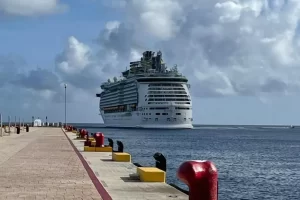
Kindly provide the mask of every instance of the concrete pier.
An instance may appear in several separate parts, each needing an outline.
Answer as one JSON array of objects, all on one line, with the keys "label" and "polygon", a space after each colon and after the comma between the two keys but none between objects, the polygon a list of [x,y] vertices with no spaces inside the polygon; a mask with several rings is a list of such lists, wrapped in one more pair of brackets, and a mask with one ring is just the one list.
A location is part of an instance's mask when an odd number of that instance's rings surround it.
[{"label": "concrete pier", "polygon": [[103,152],[83,152],[83,141],[74,140],[76,134],[69,132],[64,133],[61,128],[35,127],[31,127],[28,133],[22,131],[20,135],[14,134],[0,138],[0,199],[6,199],[10,200],[19,199],[76,199],[88,200],[93,199],[98,200],[102,199],[107,200],[111,199],[116,200],[162,200],[166,199],[187,200],[189,196],[164,183],[148,183],[133,179],[130,174],[136,173],[136,168],[131,162],[124,163],[111,161],[111,153]]},{"label": "concrete pier", "polygon": [[101,198],[78,157],[74,151],[68,140],[60,128],[31,128],[29,133],[14,134],[0,138],[0,199],[14,200],[17,199],[53,199],[57,200],[62,199],[85,199],[89,200]]},{"label": "concrete pier", "polygon": [[76,148],[78,150],[94,173],[104,189],[107,191],[111,199],[116,200],[182,200],[186,200],[190,198],[185,194],[165,183],[153,182],[142,182],[136,179],[139,177],[134,178],[134,174],[136,173],[136,166],[129,162],[118,162],[112,161],[112,152],[84,152],[83,141],[73,139],[77,138],[75,134],[70,132],[66,132],[66,134],[70,139]]}]

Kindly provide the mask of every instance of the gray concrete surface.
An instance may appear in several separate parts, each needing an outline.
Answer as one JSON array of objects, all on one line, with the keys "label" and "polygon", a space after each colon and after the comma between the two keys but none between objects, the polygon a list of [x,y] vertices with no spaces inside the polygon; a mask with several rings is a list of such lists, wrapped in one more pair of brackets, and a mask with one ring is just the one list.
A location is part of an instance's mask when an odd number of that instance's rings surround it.
[{"label": "gray concrete surface", "polygon": [[100,196],[77,155],[74,151],[71,145],[60,128],[35,128],[30,128],[30,132],[21,132],[21,134],[12,134],[9,136],[0,137],[0,199],[14,200],[17,199],[28,199],[32,200],[43,199],[53,199],[58,200],[63,199],[86,200],[90,200],[94,199],[101,200]]},{"label": "gray concrete surface", "polygon": [[136,166],[131,163],[127,163],[117,162],[111,161],[111,153],[103,152],[83,152],[83,141],[77,140],[73,140],[77,137],[74,133],[66,132],[67,136],[71,139],[73,143],[83,156],[96,175],[98,179],[111,196],[113,200],[187,200],[188,196],[167,184],[165,183],[151,183],[141,182],[138,180],[133,180],[130,178],[130,174],[136,174]]}]

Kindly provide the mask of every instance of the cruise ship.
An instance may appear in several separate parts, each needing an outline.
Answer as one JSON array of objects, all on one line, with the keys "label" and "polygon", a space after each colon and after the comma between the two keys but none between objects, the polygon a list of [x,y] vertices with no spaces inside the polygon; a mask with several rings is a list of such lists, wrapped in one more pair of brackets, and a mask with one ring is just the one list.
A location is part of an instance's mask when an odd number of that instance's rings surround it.
[{"label": "cruise ship", "polygon": [[109,79],[101,85],[102,92],[95,96],[100,98],[99,109],[101,115],[105,126],[110,127],[147,128],[170,129],[189,129],[193,128],[192,107],[192,102],[189,90],[190,86],[186,77],[179,73],[176,65],[169,69],[163,61],[161,52],[145,51],[139,61],[130,62],[129,69],[126,69],[119,78],[115,77],[111,80]]}]

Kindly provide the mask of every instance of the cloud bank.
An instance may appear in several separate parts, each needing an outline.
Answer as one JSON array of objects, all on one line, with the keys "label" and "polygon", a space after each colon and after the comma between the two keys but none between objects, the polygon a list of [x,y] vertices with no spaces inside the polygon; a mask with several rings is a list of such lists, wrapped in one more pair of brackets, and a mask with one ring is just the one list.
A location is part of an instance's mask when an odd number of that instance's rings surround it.
[{"label": "cloud bank", "polygon": [[64,4],[59,3],[59,0],[0,0],[0,14],[1,12],[7,15],[20,16],[33,16],[46,15],[55,13],[60,12],[64,12],[68,7]]},{"label": "cloud bank", "polygon": [[[69,78],[79,76],[75,72],[86,72],[93,81],[96,74],[100,83],[99,77],[110,75],[115,75],[124,69],[130,59],[138,57],[143,51],[149,49],[154,50],[161,49],[164,54],[169,65],[178,64],[180,69],[189,77],[192,85],[198,85],[193,91],[193,95],[202,97],[209,96],[244,95],[249,96],[265,94],[291,94],[299,91],[299,79],[297,75],[300,71],[298,64],[300,60],[299,49],[300,42],[298,31],[298,22],[300,15],[300,2],[295,0],[283,1],[285,0],[271,1],[252,0],[234,1],[202,0],[203,1],[189,0],[184,1],[176,0],[147,0],[143,1],[135,0],[104,2],[106,6],[111,6],[123,10],[126,14],[125,20],[107,22],[106,26],[97,39],[100,51],[92,55],[85,44],[71,45],[78,40],[71,36],[68,45],[75,47],[66,51],[64,62],[59,63],[63,75]],[[66,63],[64,72],[61,66]],[[72,64],[78,58],[77,64]],[[95,58],[100,55],[99,60]]]},{"label": "cloud bank", "polygon": [[[63,100],[63,82],[93,97],[100,90],[99,86],[101,82],[118,75],[128,66],[128,62],[134,59],[138,59],[145,50],[162,51],[166,61],[171,68],[173,64],[178,64],[178,68],[188,77],[192,86],[192,95],[198,97],[243,96],[286,95],[299,93],[300,83],[299,79],[300,67],[300,46],[298,22],[300,17],[300,1],[294,0],[264,0],[236,0],[232,1],[216,0],[163,0],[121,0],[107,1],[103,0],[103,5],[112,7],[125,13],[122,21],[108,21],[103,29],[94,40],[97,45],[97,49],[90,47],[71,35],[66,43],[65,48],[58,52],[55,61],[55,71],[50,71],[39,69],[24,73],[16,65],[23,65],[19,58],[0,57],[0,66],[1,76],[6,77],[0,80],[0,90],[4,91],[8,87],[20,87],[27,91],[39,93],[39,98],[57,101]],[[25,5],[17,4],[12,0],[0,0],[0,11],[13,15],[21,15],[25,16],[51,13],[64,5],[55,0],[50,0],[43,3],[37,0],[33,0]],[[7,78],[6,74],[11,70],[19,72]]]}]

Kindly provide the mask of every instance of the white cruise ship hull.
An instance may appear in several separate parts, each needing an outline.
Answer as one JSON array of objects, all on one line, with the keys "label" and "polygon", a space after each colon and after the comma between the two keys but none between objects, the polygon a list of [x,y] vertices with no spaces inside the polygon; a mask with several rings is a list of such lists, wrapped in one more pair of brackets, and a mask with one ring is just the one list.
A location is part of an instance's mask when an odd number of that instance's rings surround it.
[{"label": "white cruise ship hull", "polygon": [[167,117],[161,117],[157,119],[157,121],[153,118],[146,120],[140,115],[142,114],[137,111],[133,112],[130,113],[132,114],[126,113],[118,113],[106,114],[102,113],[102,117],[104,122],[104,126],[107,127],[128,128],[138,128],[159,129],[192,129],[193,127],[192,123],[188,122],[183,117],[182,120],[177,119],[177,121],[166,121]]},{"label": "white cruise ship hull", "polygon": [[118,124],[104,124],[104,127],[121,128],[138,128],[155,129],[192,129],[193,127],[193,125],[189,124],[181,124],[163,125],[155,125],[157,124],[149,125],[136,125]]}]

